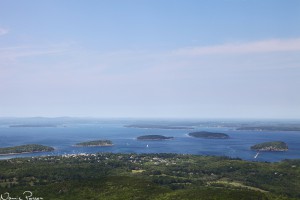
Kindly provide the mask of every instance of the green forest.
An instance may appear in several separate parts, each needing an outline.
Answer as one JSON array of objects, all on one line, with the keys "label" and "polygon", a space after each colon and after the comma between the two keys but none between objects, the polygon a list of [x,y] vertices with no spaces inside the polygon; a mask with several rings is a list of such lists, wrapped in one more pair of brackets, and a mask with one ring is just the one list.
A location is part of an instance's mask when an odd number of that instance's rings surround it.
[{"label": "green forest", "polygon": [[31,191],[34,197],[41,197],[45,200],[50,199],[105,199],[110,200],[114,199],[147,200],[169,200],[229,199],[247,200],[288,199],[300,199],[300,160],[286,160],[277,163],[257,162],[252,162],[224,157],[171,154],[125,154],[99,153],[97,154],[88,154],[21,158],[5,160],[0,160],[0,195],[14,197],[22,197],[24,191]]},{"label": "green forest", "polygon": [[80,146],[78,147],[85,146],[111,146],[113,145],[112,141],[108,140],[94,140],[96,141],[91,141],[78,143],[74,146]]},{"label": "green forest", "polygon": [[288,149],[288,148],[287,144],[281,141],[275,141],[271,142],[268,142],[257,144],[253,146],[251,146],[251,150],[268,151],[287,151]]},{"label": "green forest", "polygon": [[52,147],[36,144],[26,144],[28,145],[23,145],[11,147],[6,147],[0,148],[0,154],[16,154],[25,153],[42,152],[52,151],[55,149]]},{"label": "green forest", "polygon": [[230,137],[227,134],[223,133],[216,133],[204,131],[199,131],[201,132],[194,132],[187,134],[190,136],[198,138],[219,139],[227,139]]},{"label": "green forest", "polygon": [[137,137],[138,140],[165,140],[172,139],[175,137],[168,137],[161,135],[145,135]]}]

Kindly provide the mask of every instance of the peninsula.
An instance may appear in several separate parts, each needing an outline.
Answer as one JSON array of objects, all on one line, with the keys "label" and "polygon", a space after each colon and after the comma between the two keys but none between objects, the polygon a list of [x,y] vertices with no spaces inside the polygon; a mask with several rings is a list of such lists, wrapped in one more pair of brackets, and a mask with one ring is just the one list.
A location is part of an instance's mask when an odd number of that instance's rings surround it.
[{"label": "peninsula", "polygon": [[218,133],[203,131],[199,131],[201,132],[193,132],[188,134],[189,136],[197,138],[215,139],[227,139],[230,137],[226,134],[222,133]]},{"label": "peninsula", "polygon": [[113,146],[113,145],[112,141],[108,140],[97,140],[93,141],[90,141],[78,143],[74,146],[81,147],[86,147],[101,146]]},{"label": "peninsula", "polygon": [[140,136],[136,138],[139,140],[165,140],[172,139],[175,137],[168,137],[160,135],[143,135],[145,136]]},{"label": "peninsula", "polygon": [[258,144],[251,146],[251,150],[262,151],[287,151],[288,149],[288,147],[286,143],[281,141],[274,141],[272,142],[267,142]]},{"label": "peninsula", "polygon": [[28,145],[23,145],[11,147],[8,147],[0,148],[0,155],[18,154],[26,153],[30,153],[45,152],[53,151],[54,149],[53,147],[45,146],[37,144],[26,144]]}]

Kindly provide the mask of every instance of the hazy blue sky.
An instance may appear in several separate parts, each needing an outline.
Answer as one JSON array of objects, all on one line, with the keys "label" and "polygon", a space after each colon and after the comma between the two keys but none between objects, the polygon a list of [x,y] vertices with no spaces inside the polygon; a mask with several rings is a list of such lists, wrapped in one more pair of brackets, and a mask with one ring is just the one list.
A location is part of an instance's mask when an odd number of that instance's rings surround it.
[{"label": "hazy blue sky", "polygon": [[300,118],[300,0],[87,0],[28,0],[24,1],[10,0],[0,0],[0,116],[81,116],[104,117],[160,117],[195,118]]}]

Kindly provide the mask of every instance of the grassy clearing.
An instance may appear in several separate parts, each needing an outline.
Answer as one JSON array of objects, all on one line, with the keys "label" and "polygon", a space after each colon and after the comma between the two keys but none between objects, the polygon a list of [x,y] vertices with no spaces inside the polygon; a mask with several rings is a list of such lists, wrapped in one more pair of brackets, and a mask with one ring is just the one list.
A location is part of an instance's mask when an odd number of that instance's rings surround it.
[{"label": "grassy clearing", "polygon": [[220,185],[227,187],[225,186],[240,188],[248,189],[250,190],[257,191],[265,193],[269,192],[268,191],[260,189],[260,188],[249,186],[243,184],[239,182],[230,181],[226,180],[219,180],[217,181],[209,182],[208,185],[215,186]]},{"label": "grassy clearing", "polygon": [[132,170],[132,172],[133,174],[140,173],[144,172],[146,170]]}]

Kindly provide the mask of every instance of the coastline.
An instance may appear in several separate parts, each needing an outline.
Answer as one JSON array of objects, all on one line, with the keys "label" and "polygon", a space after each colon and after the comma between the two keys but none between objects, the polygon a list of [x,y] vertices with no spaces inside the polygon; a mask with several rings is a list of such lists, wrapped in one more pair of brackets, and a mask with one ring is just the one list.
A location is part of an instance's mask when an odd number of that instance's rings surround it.
[{"label": "coastline", "polygon": [[252,149],[250,150],[261,152],[285,152],[289,150],[287,149]]},{"label": "coastline", "polygon": [[31,151],[33,152],[28,152],[14,153],[0,154],[0,156],[4,156],[15,155],[25,154],[36,153],[49,152],[53,152],[51,151]]},{"label": "coastline", "polygon": [[107,144],[103,145],[71,145],[74,147],[107,147],[114,146],[114,144]]}]

